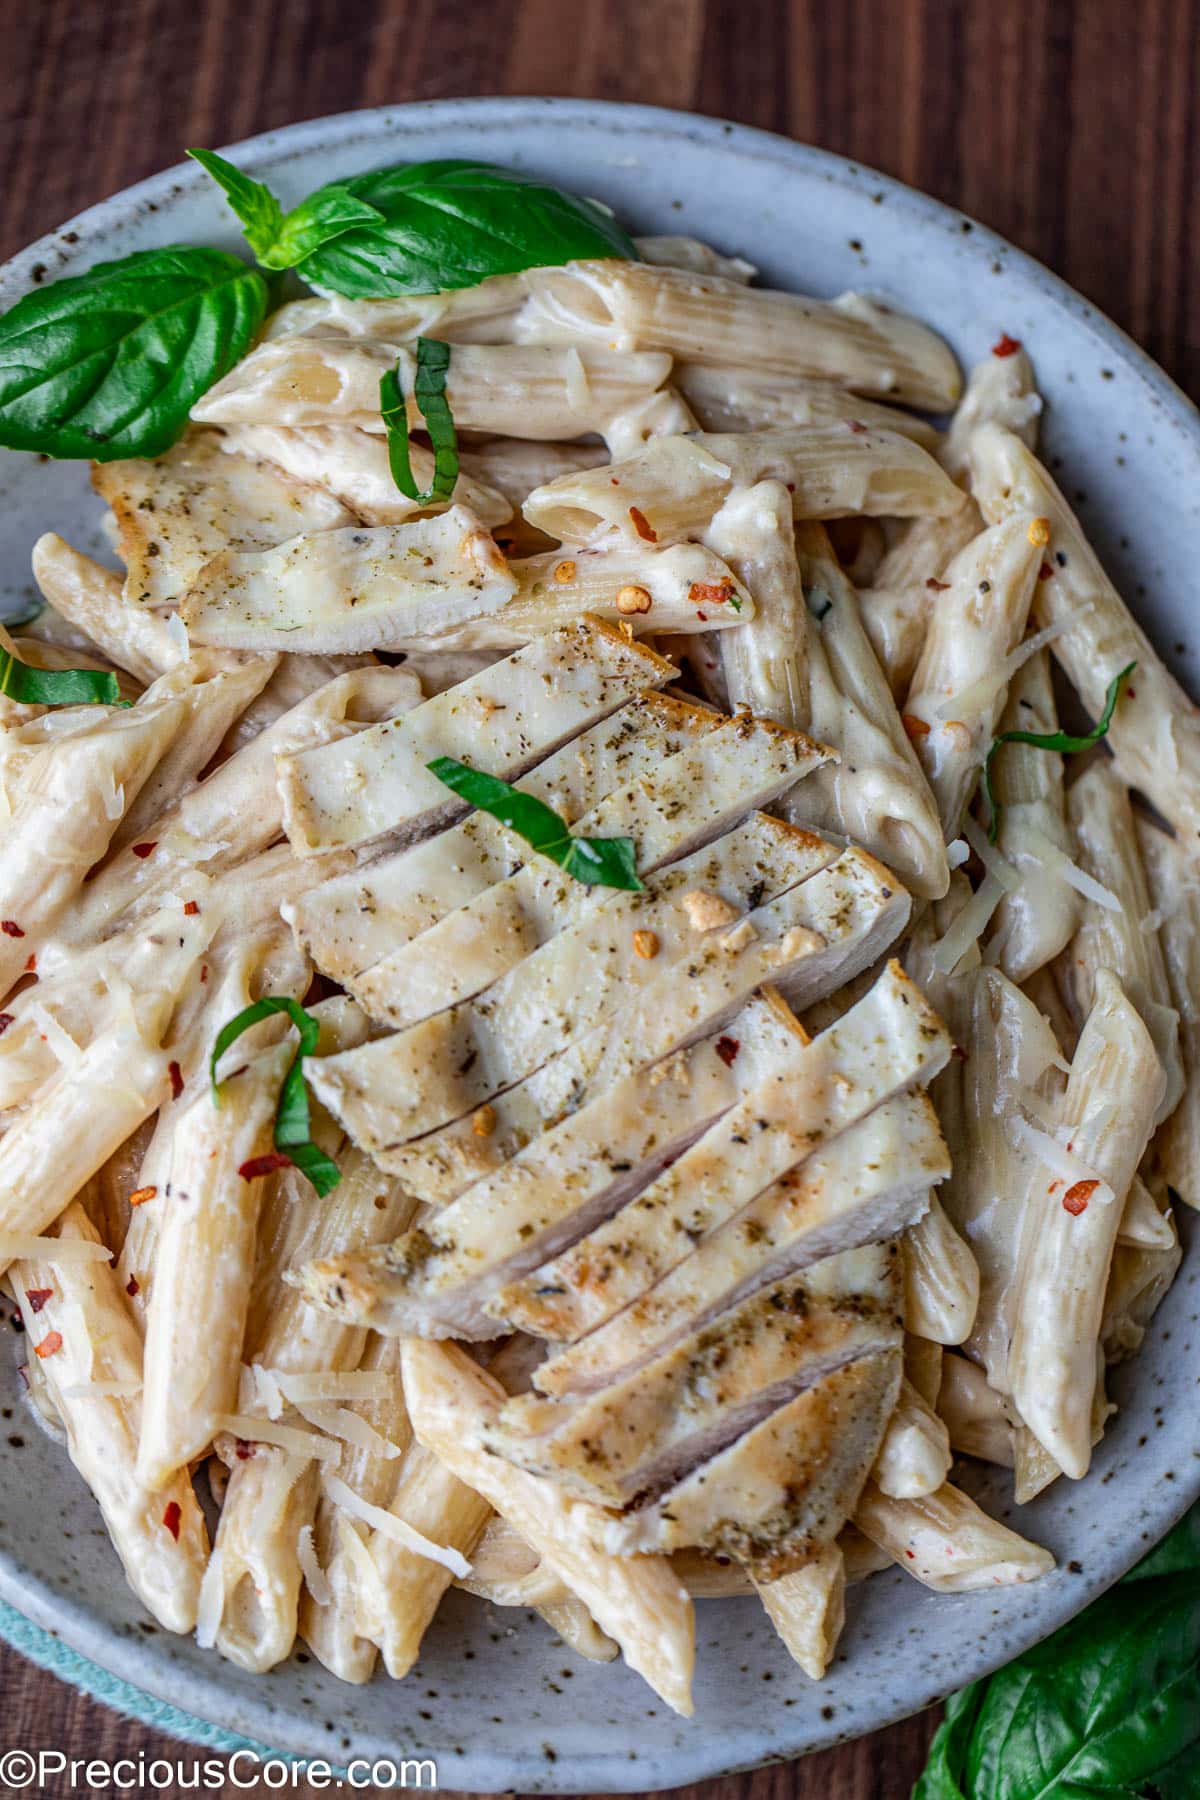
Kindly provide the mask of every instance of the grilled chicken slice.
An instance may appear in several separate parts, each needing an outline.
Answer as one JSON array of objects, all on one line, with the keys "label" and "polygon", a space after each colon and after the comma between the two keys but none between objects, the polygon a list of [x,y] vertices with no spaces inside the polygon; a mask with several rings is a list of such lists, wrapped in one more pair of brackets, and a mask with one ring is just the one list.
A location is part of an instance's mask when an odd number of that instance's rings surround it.
[{"label": "grilled chicken slice", "polygon": [[[909,899],[885,871],[855,850],[750,914],[751,931],[712,935],[688,962],[683,981],[673,965],[632,993],[624,993],[615,1012],[527,1075],[499,1077],[490,1095],[479,1088],[461,1104],[457,1120],[407,1141],[379,1142],[371,1154],[427,1201],[442,1204],[494,1169],[550,1124],[583,1105],[610,1084],[723,1026],[758,986],[772,982],[797,1006],[808,996],[830,991],[876,961],[898,934],[908,917]],[[479,1123],[468,1110],[487,1101],[489,1111]]]},{"label": "grilled chicken slice", "polygon": [[627,1206],[559,1256],[500,1293],[489,1311],[539,1336],[572,1341],[597,1328],[647,1292],[687,1258],[692,1247],[732,1219],[797,1164],[899,1090],[931,1080],[949,1059],[951,1044],[945,1026],[894,963],[861,1001],[785,1066],[774,1070]]},{"label": "grilled chicken slice", "polygon": [[672,1157],[773,1071],[795,1069],[807,1039],[787,1007],[775,997],[757,996],[737,1015],[736,1026],[747,1047],[735,1060],[727,1056],[728,1037],[710,1037],[643,1073],[629,1074],[535,1140],[489,1178],[478,1182],[432,1220],[374,1254],[329,1262],[307,1272],[308,1291],[324,1301],[332,1289],[362,1298],[374,1320],[386,1319],[388,1329],[429,1335],[496,1336],[505,1328],[485,1313],[484,1305],[505,1281],[531,1267],[618,1207]]},{"label": "grilled chicken slice", "polygon": [[[853,851],[846,851],[820,879],[834,847],[758,813],[719,841],[650,878],[641,893],[621,893],[536,951],[479,997],[344,1056],[327,1059],[312,1081],[319,1098],[372,1155],[456,1119],[530,1073],[649,988],[688,990],[711,962],[722,963],[772,927],[764,906],[748,912],[751,899],[797,891],[794,907],[775,907],[782,958],[789,959],[788,930],[807,930],[813,981],[824,991],[845,977],[845,941],[863,929],[863,914],[873,921],[895,891],[893,879]],[[724,904],[731,927],[696,930],[685,903],[698,892]]]},{"label": "grilled chicken slice", "polygon": [[125,598],[151,606],[161,606],[188,588],[209,559],[227,550],[264,550],[304,532],[318,532],[353,523],[354,516],[329,493],[294,480],[251,457],[222,454],[218,433],[191,430],[176,446],[154,460],[129,459],[93,465],[92,484],[111,509],[116,520],[118,553],[126,566]]},{"label": "grilled chicken slice", "polygon": [[[485,990],[553,937],[602,907],[607,918],[628,905],[607,888],[577,882],[547,859],[533,855],[516,873],[498,882],[377,963],[350,985],[370,1016],[400,1029]],[[829,760],[827,754],[803,734],[740,714],[686,745],[655,772],[649,771],[609,793],[577,821],[576,834],[600,837],[629,836],[636,847],[637,867],[643,879],[722,834],[757,806],[767,805],[796,780]],[[520,839],[510,834],[514,857],[524,849]]]},{"label": "grilled chicken slice", "polygon": [[604,1504],[623,1506],[643,1495],[658,1495],[700,1464],[707,1463],[795,1395],[846,1363],[879,1351],[899,1349],[902,1334],[900,1256],[896,1244],[862,1247],[822,1262],[801,1275],[751,1296],[628,1377],[592,1395],[553,1401],[524,1394],[507,1402],[487,1446],[532,1472],[550,1476],[574,1492]]},{"label": "grilled chicken slice", "polygon": [[[528,853],[527,847],[488,813],[475,812],[445,832],[318,887],[288,916],[299,942],[324,972],[344,984],[513,873]],[[723,724],[720,714],[653,691],[642,694],[568,743],[521,778],[515,786],[552,806],[571,824],[617,787],[652,774],[684,747]]]},{"label": "grilled chicken slice", "polygon": [[329,846],[364,843],[388,833],[424,836],[466,809],[425,766],[438,755],[469,756],[474,766],[502,778],[514,778],[589,725],[610,715],[642,689],[666,686],[678,673],[672,663],[598,622],[586,620],[538,641],[423,704],[402,724],[386,724],[362,734],[358,744],[333,744],[281,759],[278,766],[287,835],[298,855],[309,855]]},{"label": "grilled chicken slice", "polygon": [[[949,1174],[949,1159],[931,1104],[924,1095],[905,1095],[886,1102],[764,1190],[749,1206],[708,1235],[669,1274],[601,1327],[564,1348],[539,1366],[534,1385],[549,1395],[590,1392],[623,1376],[746,1296],[839,1251],[897,1234],[925,1213],[930,1185]],[[527,1292],[535,1304],[544,1273],[539,1271],[502,1295],[496,1304],[519,1316],[508,1296]]]},{"label": "grilled chicken slice", "polygon": [[624,1555],[698,1547],[735,1558],[759,1581],[773,1581],[799,1567],[833,1541],[856,1506],[883,1437],[900,1385],[902,1358],[898,1347],[859,1357],[806,1388],[740,1438],[650,1502],[608,1523],[603,1537],[606,1549]]},{"label": "grilled chicken slice", "polygon": [[222,550],[203,566],[179,601],[181,615],[194,642],[236,650],[340,654],[404,650],[501,609],[516,591],[516,581],[486,527],[463,506],[456,506],[433,517],[377,527],[357,526],[300,534],[267,551]]}]

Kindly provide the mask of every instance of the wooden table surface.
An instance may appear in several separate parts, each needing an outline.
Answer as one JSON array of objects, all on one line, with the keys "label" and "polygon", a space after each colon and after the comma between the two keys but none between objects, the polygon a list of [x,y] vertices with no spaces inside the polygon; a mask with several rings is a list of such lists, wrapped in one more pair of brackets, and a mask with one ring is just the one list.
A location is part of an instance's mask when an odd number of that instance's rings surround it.
[{"label": "wooden table surface", "polygon": [[[1048,263],[1132,333],[1193,395],[1200,393],[1200,332],[1190,331],[1200,280],[1200,0],[937,0],[33,0],[0,0],[6,72],[0,92],[0,259],[85,206],[178,159],[185,144],[223,144],[275,126],[349,108],[465,94],[547,94],[648,102],[728,117],[830,148],[887,172],[965,210]],[[690,1790],[708,1800],[906,1800],[935,1722],[929,1715],[825,1755]],[[3,1744],[59,1748],[74,1756],[192,1755],[166,1738],[127,1724],[7,1651],[1,1653]],[[57,1783],[54,1796],[88,1790]]]}]

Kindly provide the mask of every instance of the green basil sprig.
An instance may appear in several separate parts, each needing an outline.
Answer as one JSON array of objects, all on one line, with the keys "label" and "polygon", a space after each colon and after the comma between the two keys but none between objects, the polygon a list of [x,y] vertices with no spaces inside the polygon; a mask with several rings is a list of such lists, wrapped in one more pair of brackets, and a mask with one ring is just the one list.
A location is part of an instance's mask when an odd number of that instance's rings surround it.
[{"label": "green basil sprig", "polygon": [[1200,1784],[1200,1506],[1125,1580],[1048,1640],[951,1700],[912,1800],[1151,1800],[1195,1800]]},{"label": "green basil sprig", "polygon": [[277,199],[265,184],[253,179],[216,153],[202,148],[190,148],[187,153],[220,185],[244,229],[245,238],[260,265],[275,272],[293,268],[326,242],[354,226],[384,223],[384,216],[377,208],[351,194],[344,183],[328,184],[285,215]]},{"label": "green basil sprig", "polygon": [[539,798],[519,791],[506,781],[467,767],[450,757],[440,757],[426,765],[435,776],[473,806],[487,812],[521,836],[537,852],[544,855],[584,885],[601,885],[631,891],[642,891],[643,885],[637,875],[635,845],[630,837],[592,838],[573,836],[562,818]]},{"label": "green basil sprig", "polygon": [[484,163],[455,159],[389,167],[322,187],[286,216],[268,189],[209,151],[190,152],[224,188],[260,261],[272,269],[292,267],[317,290],[357,299],[454,290],[472,286],[488,277],[583,258],[637,258],[632,241],[603,208],[526,175]]},{"label": "green basil sprig", "polygon": [[411,468],[409,452],[409,429],[405,400],[401,389],[398,369],[386,371],[380,379],[380,408],[387,435],[389,467],[397,489],[423,507],[451,498],[458,480],[459,462],[455,425],[445,393],[446,378],[450,360],[450,344],[418,336],[416,343],[416,364],[413,393],[431,439],[435,461],[431,484],[424,493],[418,490]]},{"label": "green basil sprig", "polygon": [[1087,734],[1077,735],[1061,731],[1045,734],[1014,730],[999,734],[992,742],[983,765],[982,785],[989,812],[988,839],[994,843],[997,839],[1001,807],[994,794],[991,778],[991,766],[996,753],[1005,743],[1019,743],[1045,750],[1069,754],[1088,749],[1104,738],[1110,727],[1121,686],[1138,666],[1133,662],[1125,666],[1109,683],[1102,715],[1095,727]]},{"label": "green basil sprig", "polygon": [[119,686],[115,674],[108,671],[76,669],[44,670],[26,665],[10,652],[0,648],[0,694],[19,703],[55,706],[78,704],[122,704]]},{"label": "green basil sprig", "polygon": [[307,1088],[303,1071],[304,1059],[316,1050],[321,1023],[291,997],[265,997],[243,1009],[219,1031],[210,1057],[210,1078],[219,1104],[219,1090],[215,1071],[221,1057],[243,1032],[270,1016],[285,1012],[299,1033],[299,1047],[280,1089],[273,1136],[275,1146],[310,1182],[322,1198],[339,1184],[341,1177],[335,1162],[312,1141]]},{"label": "green basil sprig", "polygon": [[205,248],[176,246],[133,254],[31,292],[0,318],[0,445],[61,458],[115,459],[158,456],[171,447],[186,426],[191,406],[242,356],[263,318],[267,296],[264,278],[235,256]]}]

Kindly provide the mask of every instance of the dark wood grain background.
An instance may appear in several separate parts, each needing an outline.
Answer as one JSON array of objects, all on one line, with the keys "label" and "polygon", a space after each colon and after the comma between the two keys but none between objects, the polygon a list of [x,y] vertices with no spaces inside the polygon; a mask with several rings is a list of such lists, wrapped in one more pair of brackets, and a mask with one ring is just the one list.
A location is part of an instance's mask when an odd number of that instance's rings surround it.
[{"label": "dark wood grain background", "polygon": [[[187,143],[218,145],[288,122],[350,108],[466,94],[548,94],[649,102],[743,121],[847,154],[955,204],[1044,260],[1136,337],[1194,397],[1200,393],[1200,0],[893,0],[0,0],[0,258],[77,211],[177,159]],[[689,1791],[709,1800],[907,1800],[935,1722],[929,1715],[826,1755]],[[76,1757],[193,1754],[109,1714],[8,1652],[0,1654],[1,1746],[56,1747]],[[54,1796],[90,1791],[60,1783]]]}]

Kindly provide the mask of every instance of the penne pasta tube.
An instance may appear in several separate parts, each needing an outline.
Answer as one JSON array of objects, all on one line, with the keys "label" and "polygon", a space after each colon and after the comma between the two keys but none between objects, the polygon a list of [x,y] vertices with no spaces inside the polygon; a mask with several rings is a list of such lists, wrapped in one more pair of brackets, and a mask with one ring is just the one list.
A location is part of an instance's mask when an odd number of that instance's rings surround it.
[{"label": "penne pasta tube", "polygon": [[262,552],[222,551],[206,564],[180,600],[181,614],[195,642],[242,650],[346,654],[378,649],[393,651],[441,635],[500,610],[517,586],[490,534],[466,508],[456,506],[443,513],[397,525],[347,528],[297,536],[278,548]]},{"label": "penne pasta tube", "polygon": [[1097,759],[1071,787],[1066,801],[1082,870],[1108,894],[1087,899],[1082,908],[1079,927],[1064,960],[1065,983],[1076,1022],[1081,1025],[1093,1005],[1098,970],[1108,969],[1116,976],[1150,1032],[1165,1076],[1157,1122],[1171,1115],[1184,1091],[1184,1075],[1178,1043],[1179,1024],[1162,950],[1151,913],[1151,902],[1128,793],[1109,761]]},{"label": "penne pasta tube", "polygon": [[793,1659],[814,1682],[824,1679],[845,1623],[846,1572],[843,1554],[836,1542],[824,1545],[810,1561],[791,1573],[770,1582],[755,1582],[754,1586],[765,1612]]},{"label": "penne pasta tube", "polygon": [[[1014,1481],[1013,1494],[1017,1505],[1025,1505],[1063,1476],[1062,1468],[1029,1427],[1021,1422],[1012,1427]],[[1105,1389],[1106,1362],[1103,1346],[1098,1343],[1095,1353],[1096,1376],[1090,1423],[1090,1440],[1093,1447],[1101,1442],[1107,1420],[1117,1409],[1108,1401]]]},{"label": "penne pasta tube", "polygon": [[[1172,1001],[1179,1014],[1179,1049],[1185,1084],[1178,1104],[1158,1130],[1152,1149],[1153,1166],[1161,1178],[1181,1200],[1194,1207],[1200,1205],[1200,890],[1183,837],[1165,834],[1137,812],[1134,816],[1139,848],[1159,923],[1158,930]],[[1142,927],[1149,929],[1152,919],[1144,919]]]},{"label": "penne pasta tube", "polygon": [[421,335],[434,336],[452,343],[477,341],[494,343],[509,341],[511,323],[526,297],[525,273],[491,276],[471,287],[430,294],[353,301],[338,295],[310,297],[284,304],[269,315],[262,333],[267,340],[300,333],[320,337],[367,337],[402,343]]},{"label": "penne pasta tube", "polygon": [[664,435],[678,435],[698,430],[698,421],[686,402],[673,387],[663,387],[613,416],[603,428],[603,436],[611,460],[617,461],[634,454],[653,438]]},{"label": "penne pasta tube", "polygon": [[607,1662],[614,1660],[620,1653],[620,1646],[603,1632],[582,1600],[569,1593],[564,1599],[545,1602],[536,1609],[569,1648],[590,1661]]},{"label": "penne pasta tube", "polygon": [[784,817],[819,828],[826,824],[869,848],[919,896],[937,898],[946,893],[950,877],[935,803],[866,634],[855,591],[840,571],[825,532],[810,524],[797,532],[801,573],[807,597],[805,620],[810,678],[810,734],[838,749],[840,759],[795,789],[783,804]]},{"label": "penne pasta tube", "polygon": [[[445,394],[457,429],[518,438],[565,440],[604,430],[609,420],[659,389],[670,371],[670,358],[659,354],[630,355],[605,348],[544,345],[472,344],[454,347],[446,377]],[[424,421],[413,396],[416,357],[408,347],[370,339],[292,335],[262,342],[205,394],[193,409],[193,418],[214,425],[268,425],[291,428],[347,426],[383,434],[379,395],[380,376],[397,369],[411,427],[420,429]]]},{"label": "penne pasta tube", "polygon": [[[43,1261],[14,1263],[10,1274],[31,1346],[47,1352],[32,1358],[65,1431],[69,1455],[96,1499],[132,1590],[155,1619],[167,1630],[186,1634],[195,1626],[201,1579],[209,1549],[205,1524],[185,1472],[166,1489],[155,1491],[136,1480],[133,1471],[140,1428],[142,1359],[140,1337],[126,1309],[118,1280],[106,1260],[84,1262],[71,1255],[56,1259],[51,1248]],[[79,1205],[69,1205],[57,1229],[62,1243],[101,1241]]]},{"label": "penne pasta tube", "polygon": [[[367,526],[393,525],[453,505],[466,507],[488,528],[503,524],[512,516],[513,504],[498,490],[460,470],[453,492],[447,499],[436,498],[424,503],[401,492],[392,475],[386,442],[377,435],[351,426],[286,427],[269,424],[232,426],[220,438],[222,450],[264,459],[300,482],[323,488]],[[409,445],[410,465],[418,495],[425,495],[433,485],[434,455],[419,442]]]},{"label": "penne pasta tube", "polygon": [[1023,347],[1009,339],[1002,346],[1004,354],[994,353],[973,368],[939,454],[942,464],[956,481],[968,483],[971,476],[971,443],[974,432],[985,424],[995,424],[1013,433],[1031,451],[1035,451],[1043,401],[1036,387],[1032,362]]},{"label": "penne pasta tube", "polygon": [[[419,1654],[421,1641],[453,1577],[450,1568],[418,1554],[394,1538],[376,1532],[370,1550],[377,1581],[370,1625],[390,1677],[400,1680],[409,1673]],[[427,1537],[471,1557],[492,1513],[489,1502],[418,1440],[408,1448],[390,1503],[390,1511]]]},{"label": "penne pasta tube", "polygon": [[950,1354],[944,1357],[942,1380],[937,1401],[937,1410],[947,1429],[950,1444],[955,1452],[1006,1468],[1014,1467],[1014,1433],[1008,1418],[1003,1396],[990,1386],[983,1370],[966,1356]]},{"label": "penne pasta tube", "polygon": [[893,1498],[905,1499],[918,1498],[936,1492],[948,1478],[952,1463],[949,1434],[943,1420],[907,1380],[902,1383],[896,1407],[889,1421],[873,1470],[873,1478],[882,1493]]},{"label": "penne pasta tube", "polygon": [[147,685],[182,658],[163,617],[124,599],[122,578],[78,551],[56,533],[45,533],[35,542],[32,561],[34,578],[48,603],[96,644],[111,661]]},{"label": "penne pasta tube", "polygon": [[1032,518],[1016,515],[980,534],[944,571],[944,587],[929,610],[925,640],[905,704],[905,722],[935,797],[947,840],[957,837],[1004,704],[1011,655],[1023,636],[1041,559]]},{"label": "penne pasta tube", "polygon": [[1117,1241],[1119,1246],[1170,1252],[1178,1241],[1168,1209],[1164,1212],[1140,1175],[1136,1175],[1130,1185],[1121,1217]]},{"label": "penne pasta tube", "polygon": [[931,1193],[929,1207],[902,1238],[906,1326],[909,1331],[944,1345],[956,1345],[968,1339],[976,1317],[980,1288],[979,1266],[971,1250],[954,1227],[936,1195]]},{"label": "penne pasta tube", "polygon": [[1033,615],[1040,628],[1057,627],[1053,654],[1071,680],[1090,716],[1100,719],[1109,683],[1131,662],[1138,668],[1116,707],[1106,739],[1124,781],[1145,793],[1164,816],[1192,841],[1200,830],[1200,733],[1196,732],[1197,709],[1168,671],[1103,570],[1066,501],[1048,473],[1019,439],[995,424],[987,424],[973,435],[970,448],[973,491],[986,518],[993,523],[1015,511],[1030,512],[1049,520],[1050,540],[1044,553],[1051,575],[1037,585]]},{"label": "penne pasta tube", "polygon": [[861,515],[946,515],[963,508],[966,499],[920,446],[892,432],[856,430],[851,423],[732,435],[703,433],[655,438],[640,452],[608,467],[567,474],[529,493],[522,510],[527,521],[567,544],[585,544],[609,530],[619,530],[626,538],[665,545],[697,534],[736,488],[767,480],[784,482],[791,494],[794,517],[816,519]]},{"label": "penne pasta tube", "polygon": [[[1063,874],[1064,862],[1074,855],[1074,837],[1066,815],[1062,757],[1058,752],[1018,743],[1002,744],[991,765],[991,783],[1000,811],[996,843],[1001,854],[1022,878],[1019,886],[1003,895],[994,915],[988,953],[1011,981],[1021,984],[1055,959],[1071,940],[1078,921],[1079,893]],[[1001,732],[1021,731],[1048,736],[1060,730],[1047,653],[1043,648],[1027,660],[1011,677],[1006,706],[999,723]]]},{"label": "penne pasta tube", "polygon": [[744,284],[751,282],[759,271],[743,258],[726,256],[700,240],[686,236],[667,235],[663,236],[635,237],[633,241],[641,259],[649,263],[709,276],[715,275]]},{"label": "penne pasta tube", "polygon": [[[357,670],[377,667],[372,656],[306,656],[288,653],[279,658],[274,672],[262,691],[229,730],[221,744],[216,761],[222,763],[252,741],[282,716],[341,675]],[[364,690],[370,692],[373,683]]]},{"label": "penne pasta tube", "polygon": [[637,634],[728,631],[756,617],[755,601],[721,557],[699,544],[682,543],[660,550],[630,546],[619,538],[596,550],[577,550],[568,558],[556,550],[520,559],[508,565],[518,589],[503,607],[440,636],[436,643],[447,648],[510,650],[589,615],[619,626],[625,621]]},{"label": "penne pasta tube", "polygon": [[569,473],[605,465],[611,460],[604,444],[572,442],[560,443],[505,437],[498,437],[460,449],[460,468],[474,480],[501,493],[518,515],[526,497],[532,490]]},{"label": "penne pasta tube", "polygon": [[496,1419],[505,1391],[456,1346],[407,1339],[402,1362],[407,1396],[416,1436],[464,1481],[469,1481],[503,1515],[584,1602],[603,1631],[618,1641],[627,1660],[678,1713],[690,1714],[694,1627],[691,1603],[664,1559],[652,1557],[624,1559],[607,1555],[588,1540],[590,1527],[602,1530],[602,1520],[588,1502],[573,1498],[545,1479],[516,1468],[483,1447],[482,1434]]},{"label": "penne pasta tube", "polygon": [[855,1525],[908,1573],[938,1593],[960,1593],[1030,1581],[1048,1573],[1055,1565],[1051,1554],[985,1514],[966,1494],[947,1483],[933,1495],[907,1500],[890,1499],[868,1481],[855,1514]]},{"label": "penne pasta tube", "polygon": [[1011,1392],[1020,1416],[1059,1465],[1074,1480],[1086,1474],[1091,1458],[1091,1418],[1096,1389],[1096,1365],[1106,1286],[1126,1195],[1148,1141],[1164,1087],[1162,1068],[1147,1028],[1111,971],[1101,968],[1094,979],[1094,1000],[1080,1038],[1060,1112],[1060,1132],[1068,1133],[1070,1153],[1084,1178],[1069,1185],[1060,1168],[1043,1165],[1031,1185],[1019,1267],[1011,1305],[1012,1333],[1008,1370]]},{"label": "penne pasta tube", "polygon": [[684,362],[673,368],[671,380],[696,415],[701,429],[714,432],[748,432],[833,423],[852,419],[872,429],[888,430],[910,437],[930,452],[936,451],[942,434],[926,420],[897,408],[863,399],[832,381],[783,376],[739,366],[713,366]]},{"label": "penne pasta tube", "polygon": [[948,565],[978,534],[983,524],[977,507],[965,497],[963,505],[948,514],[908,518],[874,571],[862,597],[864,626],[897,702],[904,702],[921,652],[930,611]]},{"label": "penne pasta tube", "polygon": [[748,286],[719,276],[615,260],[578,261],[565,266],[525,272],[528,299],[516,325],[522,342],[576,342],[612,344],[626,353],[654,348],[701,363],[731,364],[784,375],[826,378],[850,388],[937,411],[955,404],[962,382],[950,348],[923,324],[852,292],[831,303]]},{"label": "penne pasta tube", "polygon": [[139,1478],[152,1488],[160,1487],[212,1442],[222,1417],[235,1411],[239,1365],[253,1265],[255,1234],[266,1174],[257,1164],[270,1161],[271,1133],[280,1086],[294,1054],[294,1044],[286,1042],[262,1054],[245,1069],[222,1082],[219,1099],[202,1089],[176,1125],[156,1248],[146,1327],[144,1412],[138,1459]]},{"label": "penne pasta tube", "polygon": [[290,1654],[295,1641],[302,1574],[298,1547],[302,1531],[312,1526],[319,1493],[319,1465],[267,1442],[238,1443],[237,1459],[232,1465],[219,1521],[209,1575],[217,1596],[213,1641],[225,1658],[253,1674],[273,1669]]},{"label": "penne pasta tube", "polygon": [[[1182,1259],[1182,1249],[1176,1232],[1171,1248],[1147,1249],[1117,1245],[1113,1257],[1105,1298],[1101,1334],[1102,1348],[1107,1361],[1116,1363],[1137,1353],[1144,1339],[1146,1328],[1175,1278]],[[1169,1210],[1164,1216],[1175,1227]]]},{"label": "penne pasta tube", "polygon": [[743,708],[797,730],[806,729],[812,712],[804,614],[804,597],[793,535],[791,504],[786,488],[780,482],[764,482],[732,493],[707,527],[707,542],[739,575],[742,583],[754,596],[754,615],[727,634],[720,649],[730,710]]},{"label": "penne pasta tube", "polygon": [[943,1367],[946,1353],[941,1345],[907,1332],[904,1345],[904,1377],[915,1389],[928,1406],[937,1409]]}]

